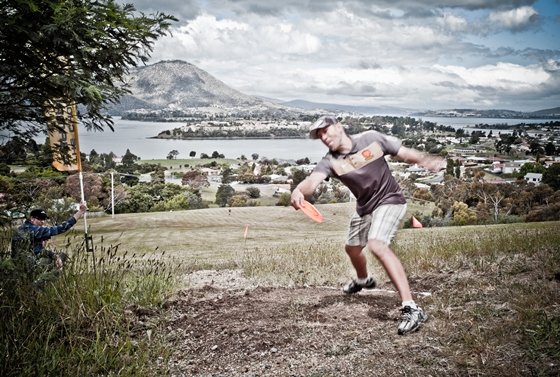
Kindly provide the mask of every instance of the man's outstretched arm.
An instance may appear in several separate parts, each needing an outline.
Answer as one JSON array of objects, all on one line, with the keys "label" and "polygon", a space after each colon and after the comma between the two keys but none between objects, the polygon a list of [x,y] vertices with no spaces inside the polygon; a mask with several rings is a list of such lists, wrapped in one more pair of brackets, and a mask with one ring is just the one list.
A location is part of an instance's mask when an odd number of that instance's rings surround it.
[{"label": "man's outstretched arm", "polygon": [[398,153],[395,157],[405,162],[412,164],[417,164],[431,171],[435,172],[439,171],[444,168],[446,163],[444,158],[440,156],[434,156],[424,152],[418,151],[418,150],[401,146]]},{"label": "man's outstretched arm", "polygon": [[327,177],[324,173],[314,172],[301,182],[297,186],[292,193],[291,198],[291,204],[296,210],[303,206],[303,203],[305,196],[311,195],[315,190]]}]

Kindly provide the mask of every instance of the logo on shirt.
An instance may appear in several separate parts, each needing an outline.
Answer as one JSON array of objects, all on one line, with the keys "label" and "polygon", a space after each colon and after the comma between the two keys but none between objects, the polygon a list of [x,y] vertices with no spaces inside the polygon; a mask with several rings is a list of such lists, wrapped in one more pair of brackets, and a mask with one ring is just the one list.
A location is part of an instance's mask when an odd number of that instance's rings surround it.
[{"label": "logo on shirt", "polygon": [[373,158],[374,157],[371,153],[369,149],[366,149],[361,152],[362,156],[364,156],[364,157],[366,160],[367,161]]}]

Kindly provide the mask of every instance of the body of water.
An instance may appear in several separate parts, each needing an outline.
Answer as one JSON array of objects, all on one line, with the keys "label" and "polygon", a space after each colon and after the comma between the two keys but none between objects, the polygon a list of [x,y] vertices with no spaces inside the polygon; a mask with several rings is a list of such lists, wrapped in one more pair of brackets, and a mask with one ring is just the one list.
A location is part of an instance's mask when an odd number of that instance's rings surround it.
[{"label": "body of water", "polygon": [[[94,148],[97,153],[107,153],[112,152],[119,156],[125,155],[127,149],[144,160],[165,159],[170,151],[175,150],[179,152],[178,158],[189,158],[190,151],[195,151],[197,158],[202,152],[211,156],[214,150],[228,158],[234,159],[244,155],[250,160],[252,154],[256,153],[261,157],[299,160],[307,157],[312,162],[318,162],[328,150],[319,140],[303,139],[251,139],[219,140],[174,140],[150,139],[163,131],[179,127],[182,123],[151,122],[129,121],[115,117],[114,122],[115,132],[108,130],[104,132],[87,132],[83,127],[79,127],[80,150],[88,155]],[[422,117],[426,121],[431,121],[441,125],[451,126],[457,129],[478,124],[496,124],[543,123],[550,120],[536,119],[532,120],[485,118],[444,118]],[[44,143],[44,137],[36,139],[39,143]],[[492,130],[493,134],[504,130]],[[472,132],[472,127],[467,129]]]},{"label": "body of water", "polygon": [[318,162],[328,150],[319,140],[303,139],[228,139],[184,140],[150,139],[161,132],[182,126],[183,123],[149,122],[131,121],[114,118],[114,132],[107,130],[103,132],[87,132],[83,127],[79,127],[80,150],[84,153],[89,154],[93,148],[98,153],[107,153],[112,152],[119,156],[125,155],[127,149],[144,160],[165,159],[171,150],[178,150],[178,159],[189,158],[190,151],[195,151],[198,158],[202,152],[211,156],[214,150],[228,158],[235,159],[244,154],[250,160],[252,154],[257,153],[260,157],[290,159],[296,160],[308,157],[313,162]]}]

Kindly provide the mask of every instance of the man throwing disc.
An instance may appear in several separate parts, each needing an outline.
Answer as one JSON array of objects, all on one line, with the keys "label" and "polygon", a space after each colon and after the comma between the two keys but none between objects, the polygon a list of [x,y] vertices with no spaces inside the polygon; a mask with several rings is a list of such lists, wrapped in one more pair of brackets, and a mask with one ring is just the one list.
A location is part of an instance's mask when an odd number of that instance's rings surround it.
[{"label": "man throwing disc", "polygon": [[292,206],[297,209],[301,207],[305,196],[311,195],[324,180],[330,177],[337,178],[348,187],[357,199],[356,211],[350,222],[345,249],[357,274],[357,278],[348,283],[343,289],[344,293],[351,294],[367,289],[374,289],[377,281],[368,275],[366,254],[362,251],[366,245],[384,267],[402,299],[402,319],[398,329],[398,334],[403,335],[413,332],[428,318],[427,314],[414,302],[403,266],[398,258],[389,247],[406,212],[406,200],[400,187],[392,175],[384,157],[388,154],[408,163],[415,163],[432,171],[438,171],[444,167],[444,158],[429,156],[419,151],[402,146],[401,140],[371,130],[355,136],[348,136],[339,120],[331,116],[323,116],[310,129],[310,138],[320,139],[330,150],[317,165],[309,177],[300,183],[292,192],[291,201]]}]

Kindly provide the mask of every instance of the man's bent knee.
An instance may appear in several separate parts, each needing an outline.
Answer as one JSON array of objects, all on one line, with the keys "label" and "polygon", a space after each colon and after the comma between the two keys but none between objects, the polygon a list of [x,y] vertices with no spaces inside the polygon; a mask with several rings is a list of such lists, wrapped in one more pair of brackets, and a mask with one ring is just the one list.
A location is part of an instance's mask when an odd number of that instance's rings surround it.
[{"label": "man's bent knee", "polygon": [[345,245],[345,250],[348,255],[358,255],[362,253],[363,247],[361,246],[357,246]]},{"label": "man's bent knee", "polygon": [[392,253],[392,252],[387,243],[374,239],[370,239],[368,242],[368,246],[369,250],[378,258],[381,258],[388,253]]}]

